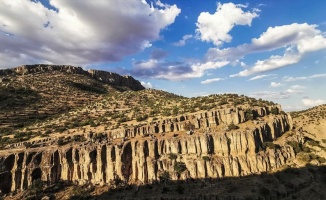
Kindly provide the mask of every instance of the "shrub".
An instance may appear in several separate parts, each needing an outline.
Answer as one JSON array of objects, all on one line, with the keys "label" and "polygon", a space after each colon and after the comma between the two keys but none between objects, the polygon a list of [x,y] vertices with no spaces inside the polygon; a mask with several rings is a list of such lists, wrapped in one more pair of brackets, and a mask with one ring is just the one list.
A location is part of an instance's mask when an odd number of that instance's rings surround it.
[{"label": "shrub", "polygon": [[271,109],[271,113],[275,115],[277,115],[279,112],[277,107],[272,107]]},{"label": "shrub", "polygon": [[240,128],[236,125],[232,123],[228,125],[228,130],[235,130]]},{"label": "shrub", "polygon": [[292,149],[296,152],[294,153],[298,153],[302,150],[301,146],[302,145],[295,141],[289,141],[288,144],[294,148]]},{"label": "shrub", "polygon": [[281,148],[279,145],[275,144],[272,142],[264,142],[263,144],[263,148],[266,149],[267,147],[271,149],[277,149]]},{"label": "shrub", "polygon": [[318,157],[318,161],[321,163],[325,163],[326,161],[326,159],[323,157]]},{"label": "shrub", "polygon": [[169,157],[170,160],[174,160],[177,159],[177,154],[171,153],[170,153],[168,157]]},{"label": "shrub", "polygon": [[249,108],[247,110],[246,108],[245,115],[245,119],[248,120],[253,120],[254,119],[253,110]]},{"label": "shrub", "polygon": [[210,157],[208,156],[204,156],[201,158],[205,161],[209,161],[210,159]]},{"label": "shrub", "polygon": [[184,171],[187,169],[185,163],[183,162],[176,162],[174,166],[174,171],[178,173],[179,175]]},{"label": "shrub", "polygon": [[64,144],[64,143],[63,139],[59,139],[57,142],[58,145],[60,146]]},{"label": "shrub", "polygon": [[163,181],[166,186],[166,183],[170,180],[170,176],[169,172],[165,171],[163,172],[159,175],[160,182],[161,181],[162,183]]}]

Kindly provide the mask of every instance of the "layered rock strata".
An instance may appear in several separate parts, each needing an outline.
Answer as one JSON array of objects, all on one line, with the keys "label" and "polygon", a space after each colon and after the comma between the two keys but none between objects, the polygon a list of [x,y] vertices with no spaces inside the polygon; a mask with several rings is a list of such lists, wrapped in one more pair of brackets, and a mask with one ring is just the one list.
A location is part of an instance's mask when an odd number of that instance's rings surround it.
[{"label": "layered rock strata", "polygon": [[[49,184],[62,180],[67,180],[79,184],[96,184],[105,185],[118,178],[127,183],[150,183],[159,179],[160,174],[164,171],[169,172],[173,180],[195,178],[220,178],[234,176],[241,176],[273,170],[282,166],[290,159],[296,157],[292,147],[288,146],[272,149],[264,149],[264,142],[271,141],[290,129],[290,117],[286,115],[271,116],[268,122],[261,123],[254,128],[240,131],[236,130],[188,135],[180,135],[176,137],[159,137],[155,138],[147,137],[130,139],[120,144],[100,143],[95,143],[67,145],[61,147],[53,146],[46,149],[38,150],[29,149],[25,151],[18,151],[14,153],[2,154],[0,158],[0,190],[5,193],[17,190],[26,189],[35,180],[40,179]],[[174,166],[177,162],[183,162],[187,168],[181,173],[175,172]],[[174,159],[170,158],[171,153],[178,156]]]}]

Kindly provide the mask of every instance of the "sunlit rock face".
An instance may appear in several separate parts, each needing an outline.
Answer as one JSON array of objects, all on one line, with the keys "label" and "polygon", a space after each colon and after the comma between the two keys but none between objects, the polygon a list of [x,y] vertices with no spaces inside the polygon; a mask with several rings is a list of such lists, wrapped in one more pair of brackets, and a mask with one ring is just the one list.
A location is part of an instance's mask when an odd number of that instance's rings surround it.
[{"label": "sunlit rock face", "polygon": [[[56,145],[41,149],[18,150],[12,153],[2,152],[0,156],[0,190],[5,193],[21,189],[26,189],[35,180],[40,179],[49,184],[55,183],[59,180],[67,180],[79,184],[94,184],[105,185],[117,177],[128,183],[150,183],[159,179],[160,174],[164,171],[168,171],[173,180],[185,180],[191,178],[219,178],[235,176],[243,176],[278,169],[296,156],[291,146],[272,149],[264,149],[263,143],[278,138],[292,127],[292,121],[289,115],[271,115],[252,128],[234,130],[214,129],[225,124],[233,123],[238,124],[245,122],[244,112],[240,110],[223,110],[204,112],[193,115],[181,116],[174,118],[164,119],[155,123],[137,127],[132,130],[118,130],[107,133],[107,138],[126,138],[118,144],[107,141],[96,142],[89,140],[85,142],[65,145],[60,147]],[[189,135],[185,134],[178,136],[161,136],[176,131],[185,131],[184,124],[189,122],[195,124],[195,134]],[[181,173],[177,173],[174,168],[175,162],[183,162],[187,168]],[[255,113],[260,116],[269,115],[269,108],[256,108]],[[175,154],[176,158],[171,159],[171,154]],[[200,129],[205,131],[201,133],[196,133]]]}]

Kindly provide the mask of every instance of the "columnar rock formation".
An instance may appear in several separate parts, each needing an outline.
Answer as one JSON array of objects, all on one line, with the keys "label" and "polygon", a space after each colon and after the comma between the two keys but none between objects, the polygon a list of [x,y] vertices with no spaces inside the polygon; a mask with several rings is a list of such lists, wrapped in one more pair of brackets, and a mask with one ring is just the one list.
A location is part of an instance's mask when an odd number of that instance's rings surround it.
[{"label": "columnar rock formation", "polygon": [[[268,121],[262,122],[253,128],[216,132],[208,130],[206,133],[189,135],[184,134],[174,137],[144,137],[132,138],[119,144],[99,142],[95,143],[67,145],[60,147],[54,146],[46,149],[38,150],[31,149],[0,155],[0,191],[7,192],[27,188],[35,180],[39,179],[50,184],[60,180],[68,180],[80,184],[90,183],[104,185],[117,178],[129,183],[150,183],[159,179],[160,174],[164,171],[168,171],[174,180],[180,179],[184,180],[190,178],[219,178],[233,176],[240,176],[263,172],[279,168],[290,159],[295,157],[292,147],[288,146],[272,149],[264,149],[264,142],[271,141],[290,129],[290,116],[284,115],[271,115]],[[179,174],[173,170],[176,162],[185,162],[186,170]],[[170,153],[177,154],[176,160],[169,158]],[[207,155],[209,159],[202,158]],[[205,118],[209,120],[209,115]]]},{"label": "columnar rock formation", "polygon": [[134,91],[145,89],[141,84],[141,83],[130,76],[119,76],[121,75],[115,73],[97,70],[90,70],[86,71],[84,70],[80,67],[71,66],[67,65],[49,65],[41,64],[39,65],[25,65],[11,69],[0,70],[0,76],[10,75],[12,74],[25,75],[29,74],[46,72],[57,71],[73,74],[82,74],[93,77],[94,78],[104,83],[112,85],[117,86],[127,87]]},{"label": "columnar rock formation", "polygon": [[[238,108],[228,108],[226,109],[221,109],[199,112],[195,114],[190,114],[173,117],[165,118],[161,120],[152,122],[148,124],[144,125],[133,126],[133,127],[117,129],[109,132],[109,137],[116,138],[134,137],[139,135],[142,136],[150,134],[172,132],[185,131],[185,125],[188,123],[193,124],[195,129],[201,129],[211,127],[215,127],[221,125],[238,124],[243,123],[247,120],[245,116],[245,110]],[[255,107],[252,109],[254,117],[261,117],[265,116],[269,114],[272,107]],[[277,105],[274,107],[281,111],[280,105]]]}]

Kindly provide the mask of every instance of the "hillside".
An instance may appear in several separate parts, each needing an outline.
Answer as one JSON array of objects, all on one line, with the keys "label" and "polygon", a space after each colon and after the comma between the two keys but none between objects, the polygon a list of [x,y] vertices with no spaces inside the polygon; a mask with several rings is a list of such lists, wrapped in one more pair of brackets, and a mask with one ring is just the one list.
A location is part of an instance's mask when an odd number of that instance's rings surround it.
[{"label": "hillside", "polygon": [[144,89],[139,82],[130,77],[123,77],[117,74],[106,72],[92,70],[86,71],[79,67],[69,66],[41,65],[29,65],[5,70],[0,70],[0,134],[10,132],[17,128],[23,127],[31,123],[77,108],[83,107],[91,102],[103,99],[104,95],[120,90],[139,90]]},{"label": "hillside", "polygon": [[305,111],[288,114],[282,111],[281,106],[272,102],[235,94],[222,94],[188,98],[163,91],[143,88],[139,82],[130,77],[125,77],[107,72],[90,70],[86,72],[80,68],[69,66],[57,66],[37,65],[0,71],[1,83],[1,107],[0,164],[0,189],[7,199],[45,198],[62,199],[81,199],[85,198],[106,199],[181,199],[238,199],[322,199],[326,196],[324,188],[326,184],[325,153],[326,148],[325,125],[325,105]]}]

